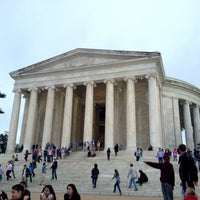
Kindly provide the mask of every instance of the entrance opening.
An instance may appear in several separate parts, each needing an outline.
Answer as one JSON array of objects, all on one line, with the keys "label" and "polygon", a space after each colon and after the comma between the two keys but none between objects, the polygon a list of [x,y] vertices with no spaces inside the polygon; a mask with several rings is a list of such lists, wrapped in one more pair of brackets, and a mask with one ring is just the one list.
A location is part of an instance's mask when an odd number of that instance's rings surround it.
[{"label": "entrance opening", "polygon": [[105,104],[96,104],[96,129],[95,127],[96,132],[95,133],[95,138],[97,142],[99,140],[101,145],[100,148],[102,151],[104,147],[105,133]]}]

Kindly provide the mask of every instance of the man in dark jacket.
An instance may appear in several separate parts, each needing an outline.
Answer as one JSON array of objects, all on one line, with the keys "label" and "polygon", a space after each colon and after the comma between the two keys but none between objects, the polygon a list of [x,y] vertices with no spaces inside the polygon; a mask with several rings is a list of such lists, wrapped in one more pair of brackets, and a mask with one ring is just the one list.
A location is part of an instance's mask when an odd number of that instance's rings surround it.
[{"label": "man in dark jacket", "polygon": [[27,180],[30,175],[30,171],[26,164],[25,164],[23,169],[22,172],[22,181],[27,182]]},{"label": "man in dark jacket", "polygon": [[93,188],[96,188],[96,183],[98,178],[99,172],[98,165],[96,164],[94,164],[94,167],[91,172],[91,176],[92,180]]},{"label": "man in dark jacket", "polygon": [[173,165],[169,162],[170,158],[168,155],[164,155],[163,160],[164,158],[164,163],[144,162],[150,166],[161,170],[161,174],[160,179],[162,191],[164,200],[173,200],[173,190],[175,183],[175,177]]},{"label": "man in dark jacket", "polygon": [[189,187],[196,188],[194,187],[198,185],[198,171],[193,158],[190,153],[186,151],[186,145],[182,144],[180,144],[178,148],[178,153],[180,154],[179,161],[179,175],[182,182],[182,186],[185,193],[187,187]]},{"label": "man in dark jacket", "polygon": [[55,178],[57,181],[57,175],[56,171],[57,169],[58,163],[56,159],[55,157],[51,167],[52,171],[52,180]]},{"label": "man in dark jacket", "polygon": [[119,150],[119,147],[117,143],[116,144],[114,147],[115,155],[116,157]]}]

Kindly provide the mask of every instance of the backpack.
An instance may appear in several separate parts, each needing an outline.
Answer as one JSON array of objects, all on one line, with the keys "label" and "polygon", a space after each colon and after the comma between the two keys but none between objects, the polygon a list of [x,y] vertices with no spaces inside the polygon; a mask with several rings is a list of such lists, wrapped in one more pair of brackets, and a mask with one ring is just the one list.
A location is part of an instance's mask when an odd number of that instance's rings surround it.
[{"label": "backpack", "polygon": [[31,173],[29,168],[27,168],[26,171],[26,177],[30,176]]}]

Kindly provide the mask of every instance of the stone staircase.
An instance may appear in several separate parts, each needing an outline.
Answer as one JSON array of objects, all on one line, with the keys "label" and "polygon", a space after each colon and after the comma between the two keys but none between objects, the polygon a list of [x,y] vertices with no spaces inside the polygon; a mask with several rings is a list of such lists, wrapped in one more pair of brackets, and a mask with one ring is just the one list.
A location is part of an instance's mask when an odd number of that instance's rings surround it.
[{"label": "stone staircase", "polygon": [[[52,170],[48,169],[47,174],[47,179],[46,184],[52,184],[56,193],[66,193],[66,186],[70,183],[74,183],[77,187],[80,194],[108,195],[119,195],[119,193],[117,192],[113,194],[113,186],[116,180],[111,180],[114,173],[114,169],[118,169],[120,176],[121,180],[121,184],[120,184],[123,195],[132,196],[138,196],[161,197],[162,195],[159,178],[160,176],[160,170],[155,169],[148,166],[141,161],[137,162],[135,160],[134,153],[129,151],[119,151],[118,156],[114,156],[114,152],[112,152],[110,162],[106,158],[106,154],[104,151],[97,152],[97,156],[92,158],[87,158],[87,152],[73,152],[72,155],[62,160],[58,160],[58,167],[57,172],[58,180],[51,180],[51,171]],[[134,192],[134,188],[128,189],[129,180],[127,176],[130,164],[132,162],[137,170],[142,169],[146,173],[149,179],[149,182],[142,185],[143,186],[138,186],[139,190]],[[0,184],[0,190],[3,190],[7,192],[11,190],[12,185],[19,183],[21,180],[21,175],[23,166],[26,162],[23,158],[23,154],[19,154],[19,161],[15,163],[15,172],[16,178],[9,181],[6,181],[4,178]],[[33,178],[33,182],[31,184],[28,180],[29,191],[37,193],[41,192],[43,186],[39,186],[41,172],[42,162],[37,164],[37,168],[35,169],[36,177]],[[180,197],[181,188],[180,187],[180,180],[178,174],[178,162],[172,162],[175,170],[176,178],[175,176],[176,185],[174,189],[174,197]],[[99,178],[97,182],[97,188],[93,189],[91,179],[91,170],[96,162],[100,171]],[[143,160],[157,162],[156,152],[144,151],[143,156]],[[0,162],[4,171],[8,160],[11,159],[12,155],[0,154]],[[200,189],[197,187],[197,193],[200,193]],[[30,162],[32,157],[29,157]],[[27,166],[29,163],[27,161]]]}]

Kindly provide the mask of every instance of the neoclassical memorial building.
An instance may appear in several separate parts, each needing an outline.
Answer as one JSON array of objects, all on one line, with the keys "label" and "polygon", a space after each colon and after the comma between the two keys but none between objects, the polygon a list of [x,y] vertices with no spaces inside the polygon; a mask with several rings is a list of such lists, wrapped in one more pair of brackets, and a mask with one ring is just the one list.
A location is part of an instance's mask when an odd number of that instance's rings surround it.
[{"label": "neoclassical memorial building", "polygon": [[[172,78],[166,77],[163,66],[161,54],[158,52],[146,52],[107,50],[90,49],[76,49],[71,51],[18,70],[11,72],[10,75],[15,81],[14,86],[14,100],[9,132],[7,151],[13,153],[16,143],[16,138],[19,120],[19,114],[23,115],[20,138],[20,145],[24,144],[24,149],[30,150],[33,144],[41,145],[44,148],[47,142],[53,143],[58,147],[67,147],[73,142],[99,140],[103,146],[104,149],[111,148],[117,143],[124,146],[128,149],[132,150],[138,147],[146,149],[150,144],[155,148],[160,147],[173,149],[182,143],[182,132],[184,132],[187,146],[192,149],[197,147],[200,142],[200,118],[199,114],[200,100],[200,89],[186,82]],[[24,108],[20,109],[21,101],[25,100]],[[19,113],[21,109],[24,113]]]}]

